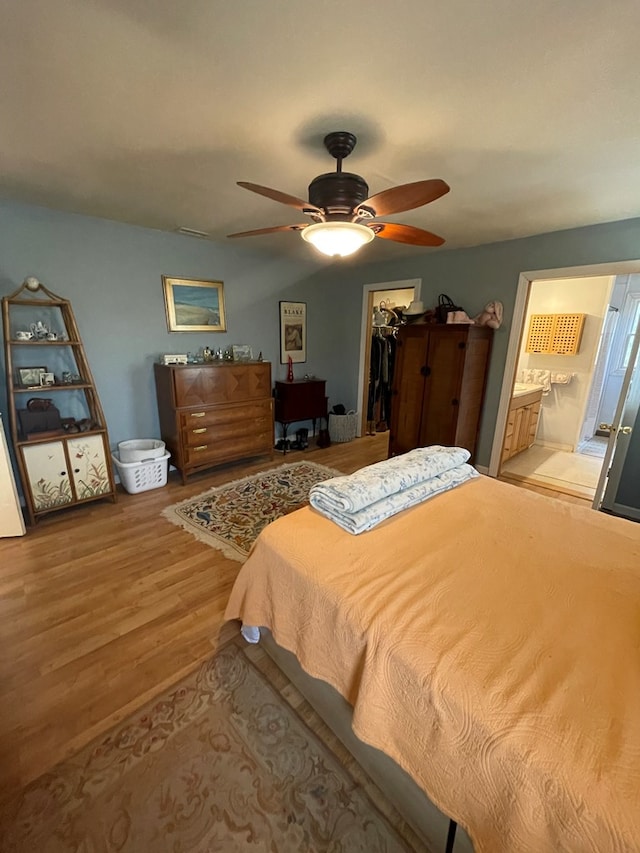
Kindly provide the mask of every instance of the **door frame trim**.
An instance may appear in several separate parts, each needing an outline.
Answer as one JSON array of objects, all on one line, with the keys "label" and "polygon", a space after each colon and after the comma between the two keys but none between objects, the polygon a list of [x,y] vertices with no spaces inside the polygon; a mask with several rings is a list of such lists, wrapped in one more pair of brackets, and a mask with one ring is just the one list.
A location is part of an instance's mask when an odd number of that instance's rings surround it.
[{"label": "door frame trim", "polygon": [[540,281],[567,278],[579,278],[640,273],[640,259],[558,268],[524,271],[519,274],[506,358],[505,362],[492,448],[488,470],[489,476],[498,477],[513,381],[519,355],[530,288],[533,281]]},{"label": "door frame trim", "polygon": [[[413,279],[386,281],[363,285],[359,360],[358,379],[357,405],[361,407],[364,397],[365,369],[368,338],[371,332],[372,322],[370,314],[370,296],[373,291],[400,290],[414,287],[414,299],[417,301],[421,299],[422,278],[413,278]],[[360,410],[359,414],[356,433],[358,437],[362,436],[363,419],[366,414]]]}]

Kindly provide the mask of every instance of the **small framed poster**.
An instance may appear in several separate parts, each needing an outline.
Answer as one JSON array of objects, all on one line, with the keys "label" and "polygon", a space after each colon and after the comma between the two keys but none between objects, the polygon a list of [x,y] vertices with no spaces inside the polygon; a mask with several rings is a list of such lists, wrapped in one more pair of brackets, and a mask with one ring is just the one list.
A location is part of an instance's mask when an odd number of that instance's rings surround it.
[{"label": "small framed poster", "polygon": [[306,302],[290,302],[280,301],[280,363],[287,364],[290,356],[293,363],[301,363],[307,361],[306,308]]}]

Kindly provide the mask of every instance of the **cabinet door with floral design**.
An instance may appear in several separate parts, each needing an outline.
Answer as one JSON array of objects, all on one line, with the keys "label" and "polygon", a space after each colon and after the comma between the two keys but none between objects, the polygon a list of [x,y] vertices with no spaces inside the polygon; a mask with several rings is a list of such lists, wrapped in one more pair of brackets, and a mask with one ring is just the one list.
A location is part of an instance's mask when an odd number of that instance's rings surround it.
[{"label": "cabinet door with floral design", "polygon": [[67,445],[73,481],[78,500],[86,499],[110,492],[111,486],[109,477],[103,435],[94,435],[84,436],[80,435],[68,440]]},{"label": "cabinet door with floral design", "polygon": [[69,471],[62,441],[24,446],[22,452],[35,511],[44,510],[72,503],[74,499],[72,492]]}]

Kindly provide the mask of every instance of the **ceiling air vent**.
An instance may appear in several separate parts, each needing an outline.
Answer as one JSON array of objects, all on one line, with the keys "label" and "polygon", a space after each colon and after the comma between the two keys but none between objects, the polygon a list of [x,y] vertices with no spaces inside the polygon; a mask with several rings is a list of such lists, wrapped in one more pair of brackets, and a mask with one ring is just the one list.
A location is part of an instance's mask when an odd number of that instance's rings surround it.
[{"label": "ceiling air vent", "polygon": [[177,229],[178,233],[186,235],[191,236],[202,238],[209,238],[210,235],[206,232],[200,230],[182,226]]}]

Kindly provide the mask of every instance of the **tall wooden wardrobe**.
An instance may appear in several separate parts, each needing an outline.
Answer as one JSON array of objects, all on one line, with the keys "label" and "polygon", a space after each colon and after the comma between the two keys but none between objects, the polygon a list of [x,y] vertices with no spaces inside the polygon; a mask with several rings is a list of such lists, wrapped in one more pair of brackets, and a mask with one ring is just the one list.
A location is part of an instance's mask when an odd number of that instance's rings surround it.
[{"label": "tall wooden wardrobe", "polygon": [[389,456],[397,455],[418,447],[436,444],[466,447],[470,452],[473,461],[484,396],[493,331],[490,327],[467,324],[443,324],[413,323],[401,328],[398,337],[392,396]]}]

